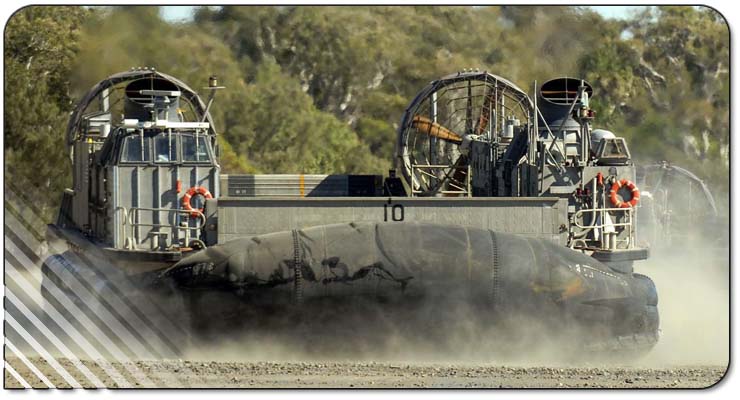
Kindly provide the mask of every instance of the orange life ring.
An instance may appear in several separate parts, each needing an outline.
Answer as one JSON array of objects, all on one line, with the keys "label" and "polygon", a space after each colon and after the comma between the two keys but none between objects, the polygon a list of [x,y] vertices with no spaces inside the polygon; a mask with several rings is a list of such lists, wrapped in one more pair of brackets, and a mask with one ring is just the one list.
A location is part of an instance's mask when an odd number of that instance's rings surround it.
[{"label": "orange life ring", "polygon": [[[612,184],[611,189],[609,194],[611,203],[618,208],[626,208],[635,207],[639,201],[640,197],[640,193],[638,189],[635,184],[631,181],[626,179],[622,179],[616,181]],[[632,192],[632,198],[628,201],[622,201],[617,197],[617,193],[622,186],[624,186]]]},{"label": "orange life ring", "polygon": [[206,199],[210,199],[214,197],[212,195],[206,188],[199,186],[195,187],[191,187],[185,194],[182,199],[182,206],[184,210],[188,211],[192,211],[190,216],[196,217],[203,212],[203,208],[193,208],[191,202],[192,197],[197,194],[202,196]]}]

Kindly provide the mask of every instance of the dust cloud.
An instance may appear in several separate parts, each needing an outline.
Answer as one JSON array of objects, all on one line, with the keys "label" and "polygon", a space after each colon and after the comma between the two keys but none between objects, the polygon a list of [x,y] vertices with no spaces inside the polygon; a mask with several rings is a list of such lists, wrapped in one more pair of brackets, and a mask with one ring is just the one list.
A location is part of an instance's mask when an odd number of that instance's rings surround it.
[{"label": "dust cloud", "polygon": [[213,340],[206,338],[187,350],[184,358],[196,360],[301,362],[364,361],[415,363],[444,363],[488,365],[545,366],[585,366],[616,365],[634,367],[670,367],[702,365],[727,366],[729,359],[729,250],[725,244],[708,244],[695,240],[690,245],[676,244],[667,248],[654,248],[649,260],[635,263],[635,272],[647,275],[655,282],[658,291],[661,334],[658,344],[646,354],[599,353],[595,356],[578,349],[577,342],[590,341],[589,333],[580,332],[565,321],[548,321],[522,318],[505,325],[520,327],[515,330],[498,328],[486,305],[471,305],[463,301],[436,299],[423,305],[409,305],[366,303],[319,305],[317,312],[273,314],[270,323],[246,316],[241,326],[226,333],[218,328]]},{"label": "dust cloud", "polygon": [[[669,189],[668,215],[661,214],[659,208],[655,214],[659,218],[643,218],[638,221],[638,229],[653,234],[645,237],[650,244],[651,254],[648,260],[635,263],[635,272],[647,275],[654,281],[659,296],[658,307],[660,318],[661,337],[654,349],[639,362],[648,366],[703,365],[728,365],[730,350],[730,285],[729,194],[725,192],[713,193],[718,213],[711,212],[712,207],[695,196],[687,196],[677,191],[685,186],[685,181],[664,183]],[[661,222],[661,215],[669,217]],[[651,210],[648,202],[644,209]]]},{"label": "dust cloud", "polygon": [[[503,329],[487,304],[474,304],[442,295],[413,304],[386,303],[360,300],[315,304],[308,310],[274,309],[266,312],[237,312],[238,326],[211,321],[205,323],[209,328],[203,337],[187,338],[187,333],[169,326],[178,318],[152,318],[150,313],[149,320],[183,351],[178,358],[201,361],[254,362],[378,362],[426,364],[537,366],[585,366],[616,365],[640,367],[662,367],[704,365],[727,366],[729,353],[729,263],[727,247],[692,241],[690,245],[676,245],[666,248],[653,248],[650,260],[635,263],[635,272],[649,276],[656,283],[659,299],[661,336],[657,345],[645,355],[600,354],[594,358],[573,346],[591,338],[566,322],[519,317],[505,325],[520,327]],[[185,316],[187,304],[175,297],[149,298],[147,302],[173,307],[165,314]],[[186,330],[191,322],[181,319],[177,322]],[[205,308],[217,309],[221,304],[215,303]]]},{"label": "dust cloud", "polygon": [[680,248],[666,249],[654,252],[649,260],[636,265],[636,271],[650,276],[656,285],[659,298],[658,308],[660,315],[661,338],[655,348],[640,362],[649,366],[693,365],[728,365],[729,361],[730,300],[729,289],[729,247],[718,247],[696,242],[692,245]]},{"label": "dust cloud", "polygon": [[248,321],[241,327],[230,327],[230,335],[217,328],[212,341],[206,337],[200,338],[197,345],[190,348],[183,357],[190,360],[211,361],[331,362],[380,362],[424,364],[493,365],[539,366],[544,365],[581,365],[585,355],[574,351],[584,334],[565,322],[521,317],[504,322],[492,315],[487,305],[474,305],[461,301],[455,302],[448,299],[424,299],[424,304],[399,305],[379,304],[368,301],[356,301],[350,305],[321,306],[321,311],[313,310],[300,314],[273,315],[271,322],[255,326]]}]

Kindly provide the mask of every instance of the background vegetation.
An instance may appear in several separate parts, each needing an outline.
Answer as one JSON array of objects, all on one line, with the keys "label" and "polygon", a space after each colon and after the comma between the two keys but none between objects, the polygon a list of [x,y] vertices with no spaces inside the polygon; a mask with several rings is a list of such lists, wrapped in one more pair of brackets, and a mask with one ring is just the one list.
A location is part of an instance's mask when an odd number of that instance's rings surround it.
[{"label": "background vegetation", "polygon": [[607,20],[585,7],[243,7],[199,8],[191,22],[171,23],[162,20],[158,7],[34,7],[21,9],[6,23],[5,38],[5,182],[31,194],[36,206],[51,217],[64,187],[72,182],[62,136],[74,101],[96,82],[110,74],[136,66],[152,66],[183,79],[195,88],[205,86],[208,75],[216,74],[229,89],[221,92],[213,111],[222,142],[222,163],[226,172],[313,173],[385,173],[391,164],[396,128],[403,111],[418,90],[433,79],[472,66],[504,76],[531,92],[533,83],[562,75],[584,77],[594,85],[597,124],[627,138],[637,162],[667,160],[692,170],[723,194],[729,187],[729,31],[724,19],[710,8],[656,7],[623,20]]}]

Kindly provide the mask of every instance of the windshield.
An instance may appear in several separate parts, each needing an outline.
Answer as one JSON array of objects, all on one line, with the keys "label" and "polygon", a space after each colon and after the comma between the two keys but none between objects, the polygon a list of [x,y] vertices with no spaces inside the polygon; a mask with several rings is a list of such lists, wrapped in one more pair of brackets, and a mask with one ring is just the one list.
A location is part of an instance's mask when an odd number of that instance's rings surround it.
[{"label": "windshield", "polygon": [[198,136],[196,141],[196,137],[191,135],[182,135],[183,160],[187,162],[206,162],[211,161],[205,136]]},{"label": "windshield", "polygon": [[169,162],[178,160],[177,153],[177,139],[175,135],[163,133],[154,138],[154,142],[155,162]]},{"label": "windshield", "polygon": [[127,162],[146,162],[150,161],[149,140],[150,138],[145,136],[134,134],[125,138],[122,157],[122,161]]}]

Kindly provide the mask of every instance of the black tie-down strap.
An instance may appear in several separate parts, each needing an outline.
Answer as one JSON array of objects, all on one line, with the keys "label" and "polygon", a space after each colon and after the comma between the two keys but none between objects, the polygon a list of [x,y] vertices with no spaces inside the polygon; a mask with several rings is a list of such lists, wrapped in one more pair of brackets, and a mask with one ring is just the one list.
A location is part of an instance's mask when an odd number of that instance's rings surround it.
[{"label": "black tie-down strap", "polygon": [[500,289],[499,285],[500,279],[500,272],[499,251],[496,236],[494,232],[490,230],[491,244],[491,252],[492,268],[491,272],[492,276],[492,284],[491,293],[492,307],[495,312],[498,307],[500,302]]},{"label": "black tie-down strap", "polygon": [[292,230],[293,246],[294,251],[293,256],[293,263],[292,263],[294,275],[294,299],[295,304],[301,304],[303,300],[303,286],[302,288],[303,275],[302,271],[303,267],[302,257],[301,253],[299,233],[298,230]]}]

